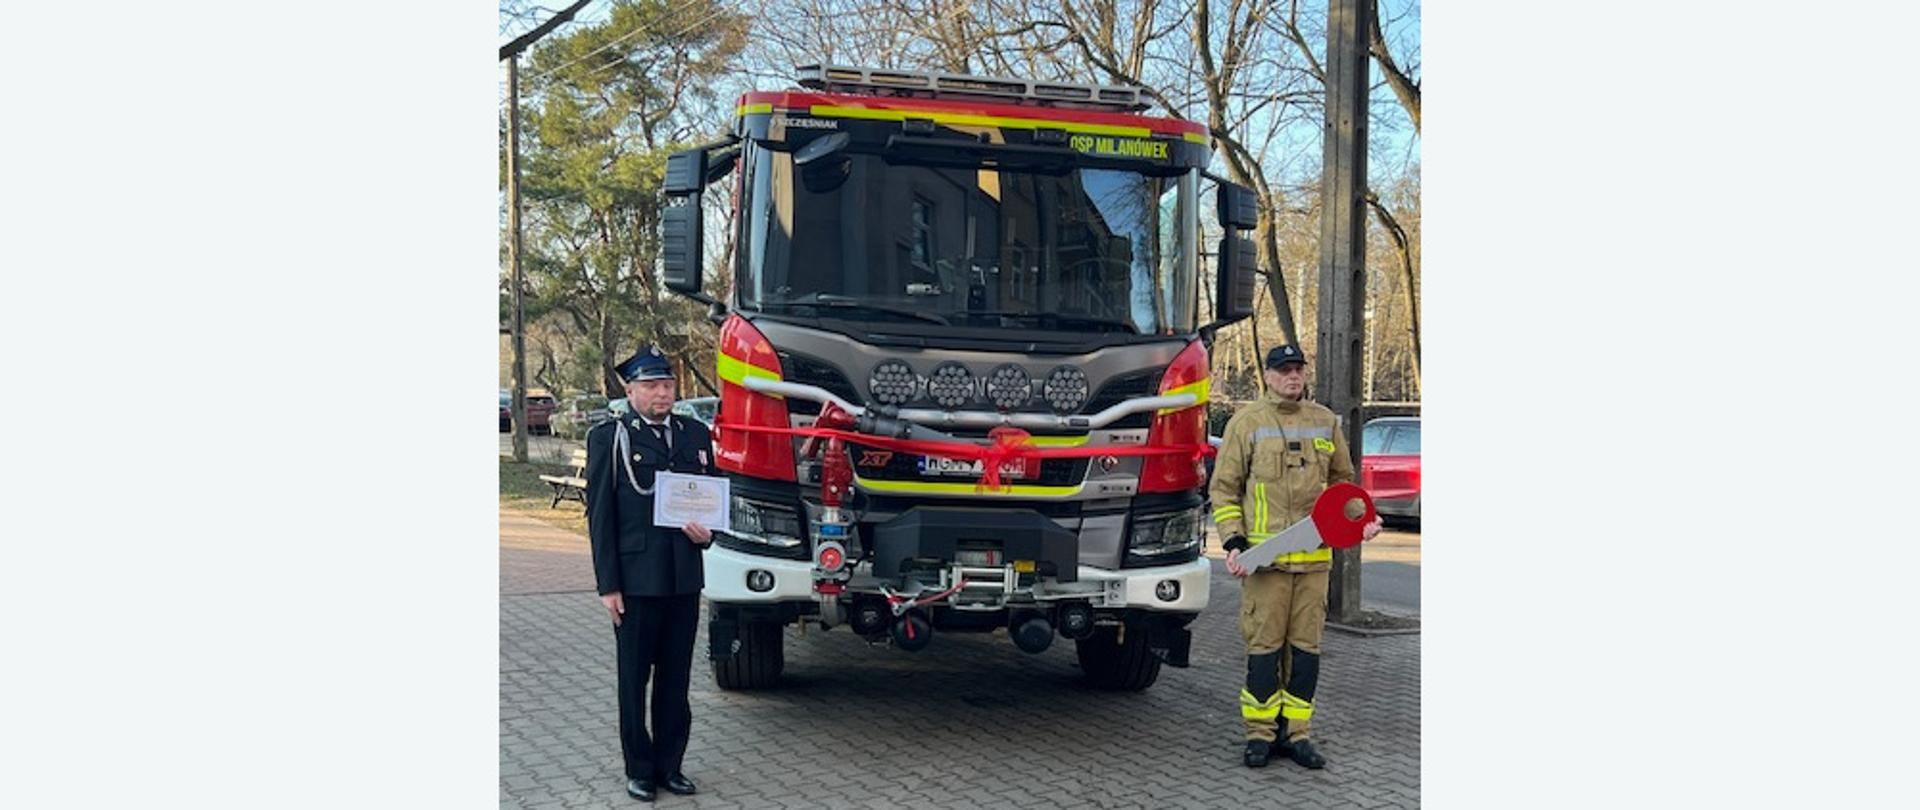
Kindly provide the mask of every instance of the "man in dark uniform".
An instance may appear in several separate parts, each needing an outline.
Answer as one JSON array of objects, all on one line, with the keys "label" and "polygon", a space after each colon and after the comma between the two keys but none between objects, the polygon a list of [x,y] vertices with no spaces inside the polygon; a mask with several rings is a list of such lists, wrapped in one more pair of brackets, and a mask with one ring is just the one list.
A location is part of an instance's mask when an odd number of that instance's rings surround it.
[{"label": "man in dark uniform", "polygon": [[[647,347],[620,365],[630,412],[594,427],[587,436],[586,499],[588,524],[597,589],[614,625],[617,650],[619,721],[629,796],[652,802],[657,784],[678,795],[692,795],[697,788],[680,772],[692,722],[688,691],[703,578],[702,553],[711,540],[711,530],[692,522],[677,530],[654,526],[653,487],[656,471],[716,475],[710,432],[702,422],[670,414],[677,388],[669,364],[657,347]],[[653,680],[651,738],[646,725],[648,681]]]}]

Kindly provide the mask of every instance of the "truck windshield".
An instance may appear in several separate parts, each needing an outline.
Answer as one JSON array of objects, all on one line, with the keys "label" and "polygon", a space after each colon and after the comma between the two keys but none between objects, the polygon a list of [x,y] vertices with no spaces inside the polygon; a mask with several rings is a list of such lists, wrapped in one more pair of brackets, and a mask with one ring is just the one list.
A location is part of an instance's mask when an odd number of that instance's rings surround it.
[{"label": "truck windshield", "polygon": [[797,166],[793,154],[756,147],[750,151],[737,270],[740,306],[765,312],[950,327],[1041,329],[1051,331],[1161,335],[1191,333],[1196,317],[1196,181],[1191,171],[1165,178],[1116,169],[1062,166],[1058,172],[915,165],[870,154],[832,153]]}]

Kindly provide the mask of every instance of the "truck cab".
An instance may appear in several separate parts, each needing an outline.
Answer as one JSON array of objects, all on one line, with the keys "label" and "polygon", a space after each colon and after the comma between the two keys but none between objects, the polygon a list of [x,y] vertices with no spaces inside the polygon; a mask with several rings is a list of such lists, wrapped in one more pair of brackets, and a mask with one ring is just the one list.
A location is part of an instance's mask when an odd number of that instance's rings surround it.
[{"label": "truck cab", "polygon": [[[1201,322],[1199,186],[1210,153],[1204,126],[1146,115],[1137,89],[817,65],[799,68],[799,90],[747,93],[739,102],[730,141],[673,156],[664,229],[668,288],[710,302],[720,324],[716,461],[731,481],[731,520],[706,556],[710,657],[722,688],[763,688],[780,677],[786,624],[840,627],[909,652],[925,648],[938,633],[1004,630],[1023,651],[1042,652],[1059,636],[1074,641],[1086,677],[1098,687],[1145,689],[1164,665],[1186,666],[1190,622],[1209,602],[1210,565],[1203,555],[1209,334],[1251,310],[1251,192],[1219,183],[1223,230],[1214,322]],[[734,247],[725,301],[701,294],[701,189],[730,174],[735,186]]]}]

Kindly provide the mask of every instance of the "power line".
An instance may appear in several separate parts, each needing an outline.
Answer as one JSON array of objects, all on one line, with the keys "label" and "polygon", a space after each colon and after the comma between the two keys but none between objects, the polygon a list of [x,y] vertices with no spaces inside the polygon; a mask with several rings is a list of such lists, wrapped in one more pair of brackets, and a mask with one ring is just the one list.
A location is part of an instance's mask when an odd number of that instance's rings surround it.
[{"label": "power line", "polygon": [[[649,25],[636,25],[634,29],[597,49],[558,66],[527,77],[527,82],[538,81],[566,68],[597,55],[642,33],[664,33],[651,30]],[[704,17],[675,32],[673,36],[682,36],[714,20],[721,14],[734,10],[721,3],[711,12]],[[684,13],[705,0],[688,0],[679,10]]]},{"label": "power line", "polygon": [[592,0],[577,0],[572,5],[564,9],[541,25],[501,47],[499,51],[499,59],[506,60],[515,57],[535,42],[561,25],[572,20],[575,14]]},{"label": "power line", "polygon": [[[537,20],[540,13],[557,13],[556,10],[539,5],[535,5],[515,11],[503,13],[498,35],[505,37],[517,24],[533,20]],[[584,10],[576,15],[576,20],[591,18],[604,11],[606,3],[614,2],[614,0],[591,0],[601,4],[601,8],[597,10]]]},{"label": "power line", "polygon": [[[599,54],[637,35],[648,31],[648,25],[636,25],[634,29],[590,52],[558,66],[528,77],[528,81],[534,81],[552,74]],[[684,12],[703,0],[688,0],[679,10]],[[671,6],[667,5],[670,12]]]},{"label": "power line", "polygon": [[[618,39],[590,53],[526,79],[530,82],[538,78],[551,76],[558,71],[584,60],[637,34],[649,31],[648,26],[640,26]],[[735,10],[725,6],[720,6],[703,17],[672,33],[672,38],[683,36],[697,28],[711,22],[722,14]],[[586,78],[618,66],[625,62],[617,62],[588,71],[577,78]],[[690,0],[681,8],[684,10],[700,3],[703,0]],[[508,103],[508,99],[502,99],[498,106],[505,107]]]}]

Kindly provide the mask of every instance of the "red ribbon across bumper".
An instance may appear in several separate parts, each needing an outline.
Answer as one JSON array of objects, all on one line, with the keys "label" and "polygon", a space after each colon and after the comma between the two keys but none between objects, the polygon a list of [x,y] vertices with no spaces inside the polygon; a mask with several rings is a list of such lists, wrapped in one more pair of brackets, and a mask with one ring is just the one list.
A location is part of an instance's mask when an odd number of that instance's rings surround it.
[{"label": "red ribbon across bumper", "polygon": [[1004,426],[991,429],[988,435],[990,443],[984,446],[963,442],[901,439],[826,428],[781,428],[747,425],[725,425],[722,430],[821,438],[839,438],[845,441],[896,451],[959,460],[980,460],[983,465],[983,474],[977,485],[981,488],[999,490],[1011,486],[1001,481],[1000,470],[1007,462],[1034,459],[1087,458],[1099,456],[1130,457],[1163,456],[1186,456],[1194,460],[1213,455],[1217,451],[1208,445],[1111,446],[1043,448],[1029,445],[1030,434],[1021,429]]}]

